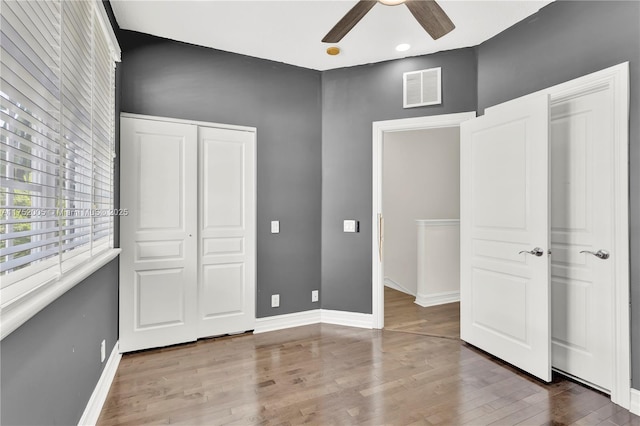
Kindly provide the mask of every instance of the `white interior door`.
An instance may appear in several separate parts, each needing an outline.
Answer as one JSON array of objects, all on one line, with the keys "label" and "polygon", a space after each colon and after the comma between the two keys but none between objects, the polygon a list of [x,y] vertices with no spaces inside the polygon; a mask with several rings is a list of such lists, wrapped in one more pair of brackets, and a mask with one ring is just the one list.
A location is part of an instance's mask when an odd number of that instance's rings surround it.
[{"label": "white interior door", "polygon": [[512,102],[509,109],[500,114],[490,114],[461,123],[461,338],[466,341],[546,381],[551,380],[550,343],[549,240],[548,181],[548,140],[549,116],[548,95],[525,98]]},{"label": "white interior door", "polygon": [[615,275],[613,259],[597,257],[584,251],[596,252],[603,250],[613,255],[615,228],[613,209],[614,201],[614,178],[612,92],[605,86],[597,91],[593,91],[555,103],[551,110],[550,172],[551,180],[551,242],[552,326],[552,363],[553,367],[608,392],[612,389],[613,361],[612,310]]},{"label": "white interior door", "polygon": [[200,167],[200,209],[199,236],[200,246],[198,316],[198,337],[205,337],[255,329],[256,241],[255,161],[255,132],[202,127],[199,131]]},{"label": "white interior door", "polygon": [[120,294],[119,348],[124,352],[196,340],[197,211],[195,207],[197,202],[197,126],[123,117],[121,121],[121,208],[127,208],[130,215],[121,217]]}]

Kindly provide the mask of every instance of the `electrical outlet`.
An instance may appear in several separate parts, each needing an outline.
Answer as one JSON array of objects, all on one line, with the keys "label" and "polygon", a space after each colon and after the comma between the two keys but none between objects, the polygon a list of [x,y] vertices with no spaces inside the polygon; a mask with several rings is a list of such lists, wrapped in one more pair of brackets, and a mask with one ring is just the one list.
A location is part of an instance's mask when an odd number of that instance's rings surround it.
[{"label": "electrical outlet", "polygon": [[101,343],[101,362],[104,362],[106,357],[106,341],[103,339]]},{"label": "electrical outlet", "polygon": [[280,295],[278,294],[273,294],[271,298],[271,307],[274,308],[279,307],[280,303]]},{"label": "electrical outlet", "polygon": [[271,233],[279,233],[280,231],[280,229],[279,220],[273,220],[275,221],[271,221]]},{"label": "electrical outlet", "polygon": [[312,302],[318,302],[319,298],[319,291],[317,290],[313,290],[312,293]]}]

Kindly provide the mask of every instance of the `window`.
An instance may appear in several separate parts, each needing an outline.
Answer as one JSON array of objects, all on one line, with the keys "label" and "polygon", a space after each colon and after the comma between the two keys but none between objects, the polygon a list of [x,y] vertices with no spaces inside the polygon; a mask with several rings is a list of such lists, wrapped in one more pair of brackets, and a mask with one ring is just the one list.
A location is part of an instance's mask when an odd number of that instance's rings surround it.
[{"label": "window", "polygon": [[113,200],[115,61],[119,59],[119,50],[102,3],[95,0],[41,0],[35,1],[3,0],[1,15],[0,90],[0,181],[0,274],[1,286],[0,301],[3,313],[14,304],[59,282],[113,250]]}]

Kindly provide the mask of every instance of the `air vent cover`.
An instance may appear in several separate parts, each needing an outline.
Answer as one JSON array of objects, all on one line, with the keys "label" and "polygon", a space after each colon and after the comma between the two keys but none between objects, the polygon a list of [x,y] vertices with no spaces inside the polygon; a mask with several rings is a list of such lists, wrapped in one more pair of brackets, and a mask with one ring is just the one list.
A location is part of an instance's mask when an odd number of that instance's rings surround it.
[{"label": "air vent cover", "polygon": [[431,69],[409,72],[403,74],[403,104],[404,108],[409,108],[430,105],[441,104],[441,67]]}]

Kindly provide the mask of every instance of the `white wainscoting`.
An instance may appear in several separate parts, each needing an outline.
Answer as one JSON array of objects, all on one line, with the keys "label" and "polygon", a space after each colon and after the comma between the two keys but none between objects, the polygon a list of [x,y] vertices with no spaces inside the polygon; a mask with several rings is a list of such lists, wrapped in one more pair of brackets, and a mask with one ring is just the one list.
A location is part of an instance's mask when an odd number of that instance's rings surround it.
[{"label": "white wainscoting", "polygon": [[93,392],[80,419],[78,424],[82,426],[87,425],[95,425],[97,422],[104,404],[108,395],[109,390],[117,371],[122,355],[119,350],[119,342],[116,342]]}]

